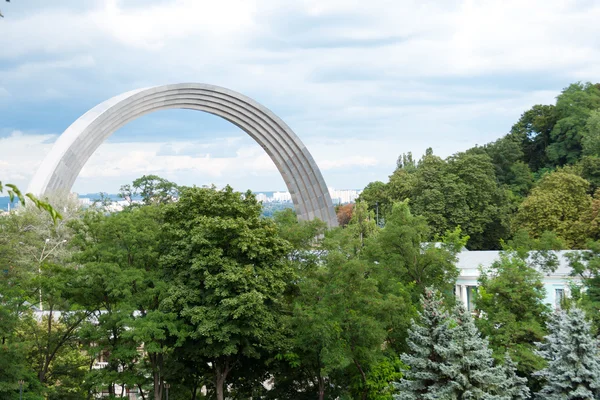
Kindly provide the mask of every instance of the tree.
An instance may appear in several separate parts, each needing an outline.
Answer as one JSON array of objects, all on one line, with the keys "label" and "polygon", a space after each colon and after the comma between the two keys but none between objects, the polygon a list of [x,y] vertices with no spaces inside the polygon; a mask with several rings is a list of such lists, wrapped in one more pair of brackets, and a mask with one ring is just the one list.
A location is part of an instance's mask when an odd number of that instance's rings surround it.
[{"label": "tree", "polygon": [[567,253],[566,257],[568,258],[571,271],[571,276],[578,277],[581,281],[584,290],[574,290],[572,294],[579,307],[586,311],[588,316],[591,320],[595,331],[598,332],[600,328],[600,317],[598,310],[600,307],[600,241],[591,241],[588,242],[586,251],[576,251]]},{"label": "tree", "polygon": [[580,83],[571,84],[569,87],[565,88],[557,98],[556,106],[557,120],[550,134],[552,142],[547,149],[548,158],[556,165],[574,164],[580,158],[582,150],[582,138],[586,129],[586,125],[590,116],[592,111],[600,108],[600,85],[595,85],[588,82],[584,84]]},{"label": "tree", "polygon": [[442,240],[441,246],[426,242],[430,236],[429,228],[423,216],[413,216],[406,201],[394,204],[385,226],[374,240],[368,252],[372,260],[381,263],[389,277],[380,281],[393,283],[398,281],[406,285],[414,285],[412,292],[415,302],[428,286],[434,285],[447,294],[452,292],[458,273],[455,266],[456,256],[461,250],[469,237],[462,237],[460,229],[448,233]]},{"label": "tree", "polygon": [[439,293],[429,286],[421,298],[421,304],[422,310],[419,314],[419,324],[413,320],[412,326],[409,330],[408,343],[411,352],[402,354],[401,359],[408,367],[402,379],[395,385],[398,392],[393,398],[397,400],[409,400],[450,398],[454,392],[453,388],[449,385],[450,379],[444,372],[444,367],[450,363],[450,348],[452,340],[452,330],[448,312],[445,310],[443,300]]},{"label": "tree", "polygon": [[532,267],[538,271],[547,273],[555,271],[559,264],[559,261],[556,250],[561,250],[566,248],[564,241],[559,238],[554,232],[547,231],[542,233],[539,238],[532,238],[525,229],[521,229],[514,233],[514,237],[503,244],[503,250],[511,252],[525,262],[528,266]]},{"label": "tree", "polygon": [[497,182],[494,178],[494,166],[489,156],[461,153],[448,159],[448,171],[450,175],[456,177],[455,193],[453,198],[447,194],[446,203],[446,214],[450,223],[448,230],[455,229],[458,225],[469,238],[469,247],[473,249],[489,249],[498,248],[502,238],[507,236],[509,232],[509,222],[508,217],[511,213],[509,198],[504,190],[498,186]]},{"label": "tree", "polygon": [[332,376],[352,367],[357,378],[357,383],[352,387],[357,398],[367,399],[370,391],[369,378],[372,366],[383,360],[384,354],[381,348],[391,330],[399,328],[394,323],[393,315],[397,313],[412,314],[412,307],[408,298],[408,294],[399,287],[395,293],[382,293],[378,288],[378,282],[370,264],[356,259],[347,261],[342,253],[335,253],[327,256],[326,266],[320,268],[302,279],[299,296],[295,299],[291,330],[293,334],[293,347],[297,365],[307,373],[306,377],[312,381],[312,388],[317,391],[319,399],[323,399]]},{"label": "tree", "polygon": [[531,398],[530,390],[527,386],[527,378],[521,377],[517,375],[517,364],[513,361],[508,352],[506,352],[504,358],[504,362],[501,367],[504,373],[500,383],[498,386],[498,393],[500,393],[503,400],[519,400]]},{"label": "tree", "polygon": [[378,207],[379,209],[380,219],[385,220],[386,213],[391,205],[387,185],[379,180],[368,184],[363,190],[355,202],[360,203],[366,203],[369,210],[375,212]]},{"label": "tree", "polygon": [[182,188],[179,201],[166,206],[164,217],[165,224],[162,245],[165,250],[160,262],[171,285],[169,293],[162,306],[179,313],[186,325],[182,333],[184,339],[195,344],[203,361],[211,363],[217,400],[223,400],[225,395],[225,385],[228,375],[242,364],[244,359],[258,360],[267,352],[273,351],[278,346],[281,309],[281,298],[292,271],[284,259],[289,251],[289,244],[278,236],[274,221],[261,218],[261,206],[250,191],[244,194],[233,191],[229,186],[219,192],[213,188]]},{"label": "tree", "polygon": [[531,109],[522,114],[519,120],[511,129],[509,136],[513,138],[520,143],[523,154],[523,160],[533,172],[551,165],[547,155],[547,149],[551,142],[551,133],[557,121],[557,113],[555,105],[534,105]]},{"label": "tree", "polygon": [[339,226],[344,227],[349,223],[352,217],[353,210],[355,205],[352,203],[347,204],[341,205],[336,207],[336,212]]},{"label": "tree", "polygon": [[501,396],[494,396],[499,393],[498,386],[503,383],[504,377],[501,368],[495,367],[491,349],[489,349],[487,340],[482,338],[469,311],[459,302],[455,307],[452,315],[457,325],[452,331],[452,340],[449,353],[451,357],[449,364],[443,365],[442,370],[450,379],[448,385],[453,388],[457,398],[466,399],[491,399],[500,400]]},{"label": "tree", "polygon": [[165,204],[171,202],[178,196],[179,188],[177,184],[155,175],[145,175],[133,181],[134,183],[121,186],[119,193],[119,196],[131,203],[136,196],[140,196],[144,204]]},{"label": "tree", "polygon": [[585,130],[582,133],[582,147],[584,155],[600,157],[600,109],[591,111],[591,112],[586,122]]},{"label": "tree", "polygon": [[[84,340],[88,342],[88,352],[92,354],[107,353],[108,368],[88,375],[87,382],[96,382],[100,385],[108,384],[109,393],[116,393],[115,383],[143,386],[146,382],[145,376],[150,375],[154,400],[160,400],[164,395],[165,358],[173,351],[168,337],[176,331],[176,314],[169,310],[163,310],[159,307],[168,290],[159,265],[159,238],[162,222],[161,206],[151,205],[140,207],[128,208],[121,212],[107,215],[93,209],[71,225],[75,232],[73,243],[79,251],[74,257],[81,266],[81,286],[85,288],[85,307],[94,313],[96,323],[88,326]],[[142,342],[144,347],[143,355],[137,349]],[[117,374],[120,369],[125,372]]]},{"label": "tree", "polygon": [[520,206],[516,219],[517,226],[526,229],[532,237],[538,237],[543,233],[547,231],[555,232],[560,238],[564,239],[571,248],[581,248],[586,242],[589,232],[589,224],[584,221],[582,217],[589,215],[592,199],[588,193],[589,183],[579,176],[563,171],[556,171],[545,176],[532,191]]},{"label": "tree", "polygon": [[[508,135],[482,147],[482,150],[490,157],[495,169],[495,173],[499,183],[511,187],[514,185],[519,186],[523,182],[517,182],[521,177],[520,173],[515,169],[515,165],[523,165],[519,168],[530,172],[528,165],[523,162],[524,154],[521,143],[513,136]],[[466,151],[471,152],[477,148]]]},{"label": "tree", "polygon": [[[545,289],[541,280],[541,274],[527,265],[523,259],[509,253],[501,255],[500,260],[495,262],[488,271],[482,271],[478,281],[478,292],[476,300],[476,306],[482,316],[476,322],[480,330],[488,339],[497,361],[501,361],[507,348],[513,360],[518,362],[518,370],[520,375],[529,377],[543,366],[542,360],[535,354],[535,342],[541,340],[545,334],[544,324],[549,310],[543,302],[545,298]],[[537,382],[529,381],[533,386]]]},{"label": "tree", "polygon": [[547,367],[535,374],[545,381],[543,388],[538,394],[539,398],[554,400],[562,399],[585,400],[596,399],[600,397],[600,366],[599,341],[592,336],[590,329],[590,324],[586,319],[583,311],[575,307],[568,311],[558,311],[548,323],[548,335],[543,343],[538,343],[539,353],[548,363]]}]

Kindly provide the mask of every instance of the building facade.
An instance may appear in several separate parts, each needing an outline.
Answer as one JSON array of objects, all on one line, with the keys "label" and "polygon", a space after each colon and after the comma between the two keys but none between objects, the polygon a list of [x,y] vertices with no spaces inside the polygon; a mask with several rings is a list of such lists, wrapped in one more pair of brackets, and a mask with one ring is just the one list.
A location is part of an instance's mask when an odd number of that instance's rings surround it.
[{"label": "building facade", "polygon": [[[457,268],[459,269],[460,274],[457,280],[456,289],[456,295],[463,303],[469,311],[475,311],[474,301],[477,293],[478,280],[481,269],[487,270],[491,268],[494,262],[500,260],[501,251],[473,251],[463,250],[458,256]],[[561,301],[565,296],[569,296],[571,287],[573,283],[578,284],[579,278],[570,276],[571,270],[566,254],[573,250],[553,251],[558,263],[556,271],[548,273],[541,271],[543,275],[542,281],[546,291],[545,303],[549,305],[554,309],[560,308]]]}]

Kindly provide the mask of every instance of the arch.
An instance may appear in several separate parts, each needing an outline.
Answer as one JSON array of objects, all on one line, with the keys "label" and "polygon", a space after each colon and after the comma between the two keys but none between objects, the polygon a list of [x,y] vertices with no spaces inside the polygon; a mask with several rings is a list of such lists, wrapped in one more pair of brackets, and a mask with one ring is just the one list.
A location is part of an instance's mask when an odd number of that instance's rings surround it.
[{"label": "arch", "polygon": [[331,198],[322,175],[310,153],[293,131],[278,117],[268,109],[257,102],[235,91],[211,85],[194,83],[182,83],[134,90],[111,98],[91,109],[69,126],[58,139],[32,179],[28,191],[39,196],[59,191],[69,191],[86,162],[101,144],[118,129],[134,119],[156,111],[170,109],[189,109],[202,111],[221,117],[239,127],[254,139],[272,159],[282,176],[290,193],[299,219],[306,220],[318,218],[324,221],[331,227],[338,225]]}]

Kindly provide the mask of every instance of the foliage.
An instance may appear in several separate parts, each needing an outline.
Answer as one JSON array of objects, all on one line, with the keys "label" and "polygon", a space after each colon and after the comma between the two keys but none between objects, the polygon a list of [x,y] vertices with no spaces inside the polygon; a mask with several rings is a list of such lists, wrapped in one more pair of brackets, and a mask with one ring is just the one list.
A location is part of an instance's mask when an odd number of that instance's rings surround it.
[{"label": "foliage", "polygon": [[539,238],[532,238],[525,229],[520,229],[514,235],[512,239],[503,244],[504,251],[514,252],[514,255],[520,258],[530,266],[536,269],[547,273],[554,272],[559,264],[558,257],[556,251],[564,249],[567,245],[553,232],[547,231],[542,233]]},{"label": "foliage", "polygon": [[46,211],[50,215],[54,222],[62,218],[61,214],[56,211],[48,202],[41,200],[31,193],[28,193],[24,195],[22,193],[16,185],[12,184],[3,184],[0,180],[0,194],[5,190],[9,196],[11,203],[16,197],[23,206],[27,205],[26,204],[26,198],[28,198],[38,209]]},{"label": "foliage", "polygon": [[589,83],[575,83],[566,88],[557,98],[556,107],[557,120],[550,134],[552,142],[547,149],[548,159],[556,165],[573,164],[581,157],[582,145],[581,141],[588,120],[592,111],[600,108],[600,85],[596,85]]},{"label": "foliage", "polygon": [[391,202],[389,198],[388,189],[386,184],[380,181],[376,181],[368,184],[363,190],[356,201],[358,203],[366,203],[369,210],[375,212],[378,207],[381,220],[385,220],[385,215],[391,206]]},{"label": "foliage", "polygon": [[165,179],[155,175],[145,175],[133,181],[134,183],[121,186],[119,193],[119,196],[131,203],[135,197],[140,196],[142,200],[143,204],[165,204],[174,200],[179,195],[179,189],[178,185]]},{"label": "foliage", "polygon": [[350,204],[347,204],[336,206],[336,213],[339,226],[344,227],[349,224],[352,217],[353,210],[354,208],[354,204],[352,203],[348,203]]},{"label": "foliage", "polygon": [[545,232],[550,231],[554,232],[572,248],[580,248],[585,244],[589,231],[589,224],[582,218],[590,214],[592,199],[588,193],[589,183],[582,178],[568,172],[556,171],[545,176],[532,191],[520,206],[516,219],[518,227],[525,229],[533,237],[538,237]]},{"label": "foliage", "polygon": [[579,307],[586,311],[588,316],[591,320],[595,331],[598,332],[600,328],[600,317],[598,310],[600,307],[600,241],[589,241],[587,247],[587,251],[579,252],[568,252],[567,256],[571,270],[571,275],[580,279],[583,289],[574,285],[573,291]]},{"label": "foliage", "polygon": [[454,308],[452,316],[457,326],[452,330],[452,340],[449,351],[451,358],[451,363],[444,365],[442,370],[450,379],[449,386],[456,392],[458,398],[470,399],[479,399],[484,398],[500,400],[502,394],[497,388],[505,380],[500,367],[495,367],[491,349],[489,349],[487,340],[482,338],[469,311],[459,302]]},{"label": "foliage", "polygon": [[[164,389],[164,357],[173,350],[168,344],[168,334],[177,331],[174,313],[158,309],[166,293],[166,286],[158,263],[159,251],[159,235],[161,227],[161,208],[155,205],[127,209],[119,213],[106,215],[95,210],[87,211],[80,220],[74,221],[71,225],[75,233],[73,244],[79,251],[74,258],[81,266],[79,279],[85,290],[85,307],[94,313],[95,324],[88,324],[83,336],[88,353],[96,355],[106,351],[107,368],[97,372],[91,372],[86,379],[96,391],[107,385],[109,393],[116,393],[115,384],[122,383],[143,385],[147,383],[144,377],[148,371],[152,378],[151,382],[154,398],[159,399]],[[117,370],[127,371],[116,379]],[[137,348],[141,342],[144,346],[143,354]]]},{"label": "foliage", "polygon": [[434,288],[427,288],[421,299],[421,306],[422,310],[419,314],[419,322],[414,322],[409,330],[408,344],[411,352],[402,354],[401,359],[408,367],[403,378],[396,385],[399,394],[394,395],[394,399],[399,400],[451,398],[454,391],[450,384],[450,378],[445,374],[444,369],[450,362],[450,348],[452,340],[452,328],[448,313],[445,309],[442,297]]},{"label": "foliage", "polygon": [[498,387],[498,392],[500,393],[504,400],[519,400],[531,398],[530,390],[527,386],[527,378],[521,377],[517,375],[517,366],[510,356],[509,352],[505,352],[504,361],[501,368],[504,373]]},{"label": "foliage", "polygon": [[590,324],[585,318],[584,312],[576,307],[568,311],[558,311],[551,319],[548,324],[548,335],[543,343],[538,343],[539,353],[548,363],[547,367],[535,374],[544,380],[544,385],[538,394],[539,398],[554,400],[563,399],[591,400],[600,397],[600,358],[598,340],[591,335]]},{"label": "foliage", "polygon": [[[517,370],[521,376],[529,377],[537,370],[543,367],[542,361],[535,353],[535,347],[534,343],[541,340],[545,334],[544,325],[549,309],[543,302],[545,298],[545,289],[541,280],[541,274],[527,264],[523,259],[509,253],[502,255],[499,261],[495,262],[488,271],[482,271],[478,281],[478,294],[476,300],[476,306],[482,316],[476,321],[480,330],[488,339],[497,361],[501,361],[507,349],[512,359],[518,363]],[[536,382],[530,380],[530,384],[536,386]]]},{"label": "foliage", "polygon": [[195,187],[181,189],[179,201],[166,206],[164,214],[164,235],[161,241],[165,251],[161,257],[161,263],[171,286],[167,297],[163,303],[163,309],[175,310],[182,317],[185,325],[184,331],[180,333],[182,340],[194,342],[198,349],[198,355],[213,366],[213,376],[218,400],[223,400],[225,384],[228,374],[247,358],[260,360],[261,354],[274,350],[279,345],[280,307],[282,295],[291,272],[283,257],[290,251],[288,242],[278,237],[275,222],[260,218],[261,209],[251,192],[241,194],[228,187],[222,190]]},{"label": "foliage", "polygon": [[418,299],[426,287],[433,285],[447,294],[452,293],[458,271],[454,265],[456,261],[456,256],[465,244],[468,237],[463,237],[459,229],[444,236],[441,245],[434,243],[426,243],[429,233],[429,228],[424,217],[412,215],[407,202],[394,204],[385,226],[378,235],[369,251],[371,258],[381,264],[389,275],[389,279],[381,282],[398,280],[405,285],[414,285],[413,294],[413,299]]}]

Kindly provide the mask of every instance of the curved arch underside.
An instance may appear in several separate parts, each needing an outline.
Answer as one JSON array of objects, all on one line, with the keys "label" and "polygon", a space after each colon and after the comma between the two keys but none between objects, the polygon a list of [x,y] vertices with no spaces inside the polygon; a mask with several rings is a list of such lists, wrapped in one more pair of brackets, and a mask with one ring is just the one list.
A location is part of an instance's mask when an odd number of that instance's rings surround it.
[{"label": "curved arch underside", "polygon": [[211,85],[191,83],[167,85],[131,91],[112,98],[91,109],[65,130],[44,160],[30,183],[29,192],[42,196],[55,192],[70,191],[83,166],[100,145],[115,131],[129,122],[146,114],[165,109],[189,109],[202,111],[219,116],[239,127],[254,139],[268,154],[279,170],[291,195],[299,219],[306,220],[318,218],[326,222],[330,227],[337,226],[337,220],[326,184],[318,167],[306,147],[288,126],[272,112],[255,101],[234,91]]}]

